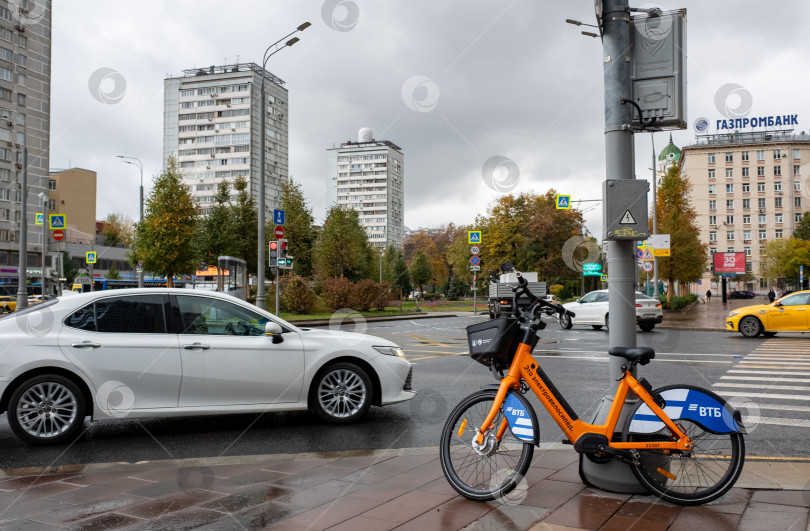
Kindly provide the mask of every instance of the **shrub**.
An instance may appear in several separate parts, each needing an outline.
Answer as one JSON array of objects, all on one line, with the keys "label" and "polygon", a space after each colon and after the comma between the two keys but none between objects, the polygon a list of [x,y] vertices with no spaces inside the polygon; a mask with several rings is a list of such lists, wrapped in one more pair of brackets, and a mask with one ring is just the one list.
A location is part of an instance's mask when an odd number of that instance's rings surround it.
[{"label": "shrub", "polygon": [[562,293],[565,288],[562,284],[554,284],[549,287],[548,292],[550,294],[562,299]]},{"label": "shrub", "polygon": [[303,277],[297,276],[292,276],[288,278],[283,287],[282,297],[282,303],[287,310],[297,314],[307,314],[312,313],[316,306],[317,298],[310,286],[309,281]]},{"label": "shrub", "polygon": [[369,311],[379,298],[379,284],[370,279],[363,279],[354,286],[354,309],[363,312]]},{"label": "shrub", "polygon": [[377,296],[375,300],[374,305],[375,309],[382,311],[385,310],[386,305],[389,301],[393,299],[393,294],[391,290],[391,285],[387,282],[380,283],[375,283],[377,292]]},{"label": "shrub", "polygon": [[662,295],[660,299],[662,303],[662,307],[665,309],[674,310],[680,310],[684,308],[695,301],[698,298],[693,294],[688,294],[684,296],[673,296],[672,299],[671,304],[668,304],[666,296]]},{"label": "shrub", "polygon": [[353,308],[354,304],[355,288],[353,283],[346,278],[335,277],[327,279],[322,282],[322,291],[321,296],[329,311],[335,311],[342,308]]}]

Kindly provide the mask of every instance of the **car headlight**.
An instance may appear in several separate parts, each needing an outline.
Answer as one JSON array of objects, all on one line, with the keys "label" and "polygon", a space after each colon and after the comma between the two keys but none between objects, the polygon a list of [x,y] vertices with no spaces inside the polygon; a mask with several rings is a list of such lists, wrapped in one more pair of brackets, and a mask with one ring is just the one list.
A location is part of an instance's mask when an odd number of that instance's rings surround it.
[{"label": "car headlight", "polygon": [[735,310],[729,313],[729,317],[733,317],[741,312]]},{"label": "car headlight", "polygon": [[401,347],[395,346],[373,346],[374,349],[380,353],[386,355],[396,356],[406,360],[403,349]]}]

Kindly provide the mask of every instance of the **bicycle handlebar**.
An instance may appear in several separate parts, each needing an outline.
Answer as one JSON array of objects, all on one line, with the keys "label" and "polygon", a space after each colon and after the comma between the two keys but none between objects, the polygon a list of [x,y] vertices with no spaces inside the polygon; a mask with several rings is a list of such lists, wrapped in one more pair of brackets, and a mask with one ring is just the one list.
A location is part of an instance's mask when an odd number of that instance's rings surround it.
[{"label": "bicycle handlebar", "polygon": [[529,313],[533,314],[541,307],[545,307],[551,309],[560,315],[567,315],[572,318],[576,316],[575,313],[565,309],[562,305],[541,299],[534,295],[528,288],[528,282],[510,263],[504,263],[501,267],[505,270],[505,266],[512,270],[516,276],[518,281],[518,285],[512,289],[515,293],[513,300],[513,312],[518,317],[520,312],[518,304],[518,299],[523,295],[528,297],[531,305]]}]

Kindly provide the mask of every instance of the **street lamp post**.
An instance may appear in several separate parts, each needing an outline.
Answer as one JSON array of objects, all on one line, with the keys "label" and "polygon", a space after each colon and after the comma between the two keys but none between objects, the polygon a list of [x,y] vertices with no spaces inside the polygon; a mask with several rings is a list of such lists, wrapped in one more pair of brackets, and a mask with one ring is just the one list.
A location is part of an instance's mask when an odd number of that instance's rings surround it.
[{"label": "street lamp post", "polygon": [[[27,216],[27,205],[28,181],[27,177],[28,167],[27,138],[27,128],[25,115],[18,113],[22,117],[23,133],[23,164],[21,180],[21,208],[20,227],[19,248],[18,273],[17,308],[27,308],[28,302],[26,270],[27,264],[27,227],[28,223]],[[10,117],[6,110],[5,118],[10,121]]]},{"label": "street lamp post", "polygon": [[[282,47],[277,47],[280,43],[297,32],[302,31],[311,25],[308,21],[298,26],[295,30],[271,45],[264,52],[262,63],[260,95],[260,141],[258,203],[258,244],[257,291],[256,304],[259,308],[266,309],[265,270],[265,222],[265,211],[266,207],[265,200],[266,193],[265,188],[265,160],[266,140],[265,135],[266,109],[265,81],[266,75],[266,64],[270,57],[286,47],[294,45],[299,39],[293,38],[286,41]],[[278,292],[278,284],[275,291]],[[275,46],[275,50],[271,51]]]},{"label": "street lamp post", "polygon": [[382,268],[383,252],[383,248],[380,248],[380,283],[382,283]]},{"label": "street lamp post", "polygon": [[[119,155],[117,157],[122,159],[125,163],[137,166],[140,171],[140,178],[139,201],[140,208],[139,217],[139,223],[143,223],[144,194],[143,183],[143,167],[141,162],[138,158]],[[140,288],[144,287],[144,277],[142,268],[139,272],[137,270],[138,286]]]}]

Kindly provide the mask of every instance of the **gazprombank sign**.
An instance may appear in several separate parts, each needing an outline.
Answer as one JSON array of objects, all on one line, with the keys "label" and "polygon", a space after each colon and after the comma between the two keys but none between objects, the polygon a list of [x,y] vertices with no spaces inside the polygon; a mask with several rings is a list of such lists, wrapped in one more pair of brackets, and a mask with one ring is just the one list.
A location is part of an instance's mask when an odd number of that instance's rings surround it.
[{"label": "gazprombank sign", "polygon": [[741,129],[749,127],[770,127],[783,126],[798,125],[798,114],[786,115],[768,116],[749,118],[719,119],[716,122],[716,127],[718,130],[723,129]]}]

